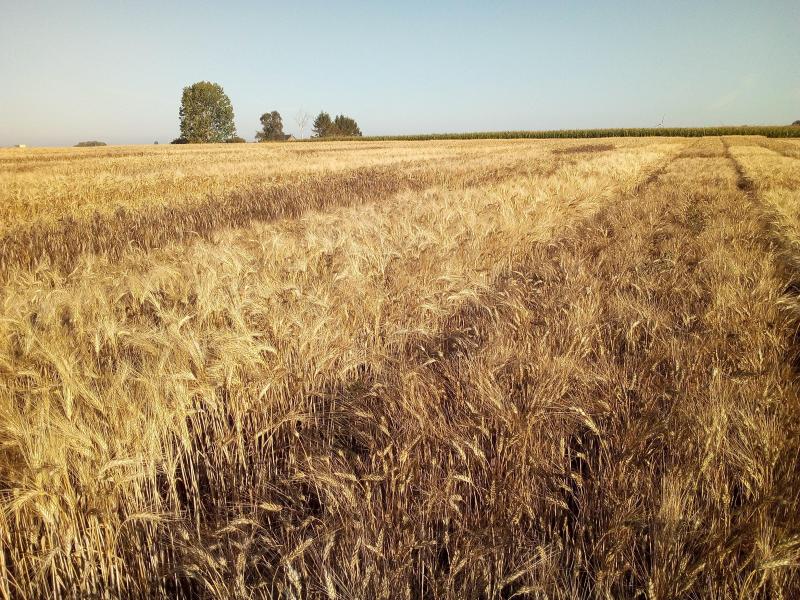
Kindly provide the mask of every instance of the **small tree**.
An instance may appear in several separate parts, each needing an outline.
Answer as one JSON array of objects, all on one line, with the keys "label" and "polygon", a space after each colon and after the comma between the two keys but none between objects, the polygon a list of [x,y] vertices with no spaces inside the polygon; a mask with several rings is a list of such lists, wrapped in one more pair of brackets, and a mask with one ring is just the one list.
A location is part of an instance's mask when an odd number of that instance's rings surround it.
[{"label": "small tree", "polygon": [[800,120],[797,120],[792,123],[793,126],[800,126]]},{"label": "small tree", "polygon": [[344,115],[338,115],[333,122],[332,133],[330,135],[348,137],[358,137],[363,135],[355,120]]},{"label": "small tree", "polygon": [[323,111],[315,118],[312,129],[314,136],[312,137],[320,138],[329,136],[332,128],[333,123],[328,113]]},{"label": "small tree", "polygon": [[275,140],[283,140],[284,138],[282,119],[278,111],[273,111],[270,113],[265,113],[259,118],[262,125],[262,130],[257,132],[255,137],[257,141],[261,142]]},{"label": "small tree", "polygon": [[233,110],[230,100],[220,85],[212,82],[201,81],[183,89],[181,105],[179,113],[181,138],[190,143],[222,142],[236,135]]},{"label": "small tree", "polygon": [[296,113],[294,120],[298,127],[301,138],[305,136],[305,129],[310,119],[310,115],[305,110],[301,109]]}]

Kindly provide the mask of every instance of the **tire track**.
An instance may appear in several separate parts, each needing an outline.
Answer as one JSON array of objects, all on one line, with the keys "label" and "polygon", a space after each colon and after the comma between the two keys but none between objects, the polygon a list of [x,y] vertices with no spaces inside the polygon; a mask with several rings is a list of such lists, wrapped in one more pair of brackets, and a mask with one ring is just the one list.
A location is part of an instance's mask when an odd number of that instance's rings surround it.
[{"label": "tire track", "polygon": [[765,249],[776,253],[778,271],[785,282],[780,303],[794,325],[794,331],[790,353],[786,361],[791,365],[796,376],[800,376],[800,255],[797,243],[788,237],[780,228],[781,218],[772,207],[759,196],[758,189],[753,180],[749,177],[740,161],[736,159],[730,151],[730,143],[723,138],[727,156],[737,174],[737,187],[747,198],[758,212],[766,240]]}]

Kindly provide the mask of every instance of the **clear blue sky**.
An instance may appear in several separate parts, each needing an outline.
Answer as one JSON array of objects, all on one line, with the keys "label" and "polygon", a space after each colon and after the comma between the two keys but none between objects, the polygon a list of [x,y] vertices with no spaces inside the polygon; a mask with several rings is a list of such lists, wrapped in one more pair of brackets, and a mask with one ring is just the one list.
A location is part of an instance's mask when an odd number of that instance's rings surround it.
[{"label": "clear blue sky", "polygon": [[356,118],[365,134],[635,126],[665,125],[784,124],[800,118],[800,0],[705,2],[414,2],[269,2],[77,1],[0,0],[0,144],[65,145],[94,138],[113,143],[165,143],[178,135],[178,104],[183,86],[202,79],[220,83],[232,100],[239,134],[251,141],[263,111],[280,110],[287,131],[297,130],[293,117],[297,110],[343,112]]}]

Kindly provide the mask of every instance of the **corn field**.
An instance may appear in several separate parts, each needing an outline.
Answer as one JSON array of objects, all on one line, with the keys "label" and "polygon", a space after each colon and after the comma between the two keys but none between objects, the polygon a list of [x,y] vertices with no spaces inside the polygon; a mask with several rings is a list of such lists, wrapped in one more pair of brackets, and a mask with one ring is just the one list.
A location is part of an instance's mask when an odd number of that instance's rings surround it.
[{"label": "corn field", "polygon": [[[483,132],[449,133],[354,137],[355,138],[339,137],[324,138],[336,141],[354,140],[383,141],[421,141],[444,140],[495,139],[570,139],[636,137],[696,137],[719,136],[761,136],[769,138],[800,138],[800,126],[741,126],[623,128],[552,130],[528,130]],[[317,141],[313,138],[305,141]]]}]

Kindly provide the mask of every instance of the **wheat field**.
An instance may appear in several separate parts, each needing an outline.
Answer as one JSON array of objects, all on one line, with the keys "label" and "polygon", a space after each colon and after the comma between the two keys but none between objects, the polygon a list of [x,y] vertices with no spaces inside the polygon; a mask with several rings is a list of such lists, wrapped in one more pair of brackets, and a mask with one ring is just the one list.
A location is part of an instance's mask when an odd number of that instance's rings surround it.
[{"label": "wheat field", "polygon": [[730,137],[575,140],[454,140],[0,150],[0,598],[272,598],[381,599],[798,598],[800,589],[800,140]]}]

